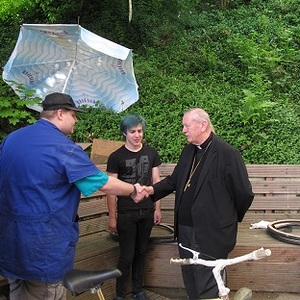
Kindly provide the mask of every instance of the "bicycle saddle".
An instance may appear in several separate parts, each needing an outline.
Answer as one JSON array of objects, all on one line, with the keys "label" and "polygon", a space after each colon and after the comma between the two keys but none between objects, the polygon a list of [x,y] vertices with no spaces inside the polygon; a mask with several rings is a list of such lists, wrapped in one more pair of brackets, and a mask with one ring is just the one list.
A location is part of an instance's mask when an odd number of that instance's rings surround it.
[{"label": "bicycle saddle", "polygon": [[73,269],[66,273],[63,280],[63,285],[69,290],[73,293],[79,294],[94,288],[98,288],[101,284],[107,280],[116,278],[122,275],[121,271],[117,269],[113,269],[97,270],[95,271],[89,270]]}]

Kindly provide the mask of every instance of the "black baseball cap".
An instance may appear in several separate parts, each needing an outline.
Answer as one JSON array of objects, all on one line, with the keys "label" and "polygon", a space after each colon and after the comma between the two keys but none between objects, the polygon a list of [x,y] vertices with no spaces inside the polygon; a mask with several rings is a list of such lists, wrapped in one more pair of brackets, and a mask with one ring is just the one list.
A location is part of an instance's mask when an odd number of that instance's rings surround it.
[{"label": "black baseball cap", "polygon": [[46,111],[50,110],[63,109],[72,110],[78,112],[85,112],[85,111],[79,108],[77,108],[71,96],[67,94],[56,92],[47,95],[42,103],[43,110]]}]

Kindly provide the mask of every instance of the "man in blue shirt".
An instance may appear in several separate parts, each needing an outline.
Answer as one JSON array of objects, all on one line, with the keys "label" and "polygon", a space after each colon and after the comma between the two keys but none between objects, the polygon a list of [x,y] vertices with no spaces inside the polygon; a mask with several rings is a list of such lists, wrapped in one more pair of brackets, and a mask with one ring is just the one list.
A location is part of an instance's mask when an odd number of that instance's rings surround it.
[{"label": "man in blue shirt", "polygon": [[64,275],[67,271],[73,268],[75,253],[75,247],[79,237],[79,232],[77,212],[81,193],[87,196],[98,190],[119,195],[130,195],[136,201],[148,196],[141,186],[129,184],[109,176],[98,169],[81,148],[69,139],[67,135],[72,133],[77,120],[75,112],[84,112],[77,108],[71,96],[61,93],[48,94],[42,103],[43,109],[40,120],[33,124],[20,129],[7,136],[0,146],[0,274],[8,279],[10,284],[10,300],[23,300],[48,299],[57,300],[66,299],[66,292],[61,283]]}]

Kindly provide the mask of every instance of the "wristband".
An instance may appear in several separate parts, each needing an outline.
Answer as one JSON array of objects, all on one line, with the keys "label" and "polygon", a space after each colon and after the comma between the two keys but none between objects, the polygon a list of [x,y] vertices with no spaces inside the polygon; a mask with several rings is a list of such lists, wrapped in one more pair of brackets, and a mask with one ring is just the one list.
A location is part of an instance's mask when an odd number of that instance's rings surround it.
[{"label": "wristband", "polygon": [[133,190],[131,194],[128,196],[133,197],[137,195],[137,189],[135,185],[133,185]]}]

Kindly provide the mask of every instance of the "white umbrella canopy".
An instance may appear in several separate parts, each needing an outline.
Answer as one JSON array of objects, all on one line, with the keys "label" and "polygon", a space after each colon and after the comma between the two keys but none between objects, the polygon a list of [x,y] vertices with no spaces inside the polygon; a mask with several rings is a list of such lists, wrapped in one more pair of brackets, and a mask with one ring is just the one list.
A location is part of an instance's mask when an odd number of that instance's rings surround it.
[{"label": "white umbrella canopy", "polygon": [[[35,96],[43,100],[46,95],[55,92],[63,92],[71,95],[77,107],[83,105],[95,107],[99,104],[118,112],[123,111],[138,100],[138,86],[134,74],[132,54],[132,50],[97,35],[76,24],[23,24],[14,50],[4,68],[3,78],[22,99],[23,95],[18,89],[18,84],[23,84],[26,89],[35,91]],[[35,105],[30,108],[41,111],[41,105]]]}]

